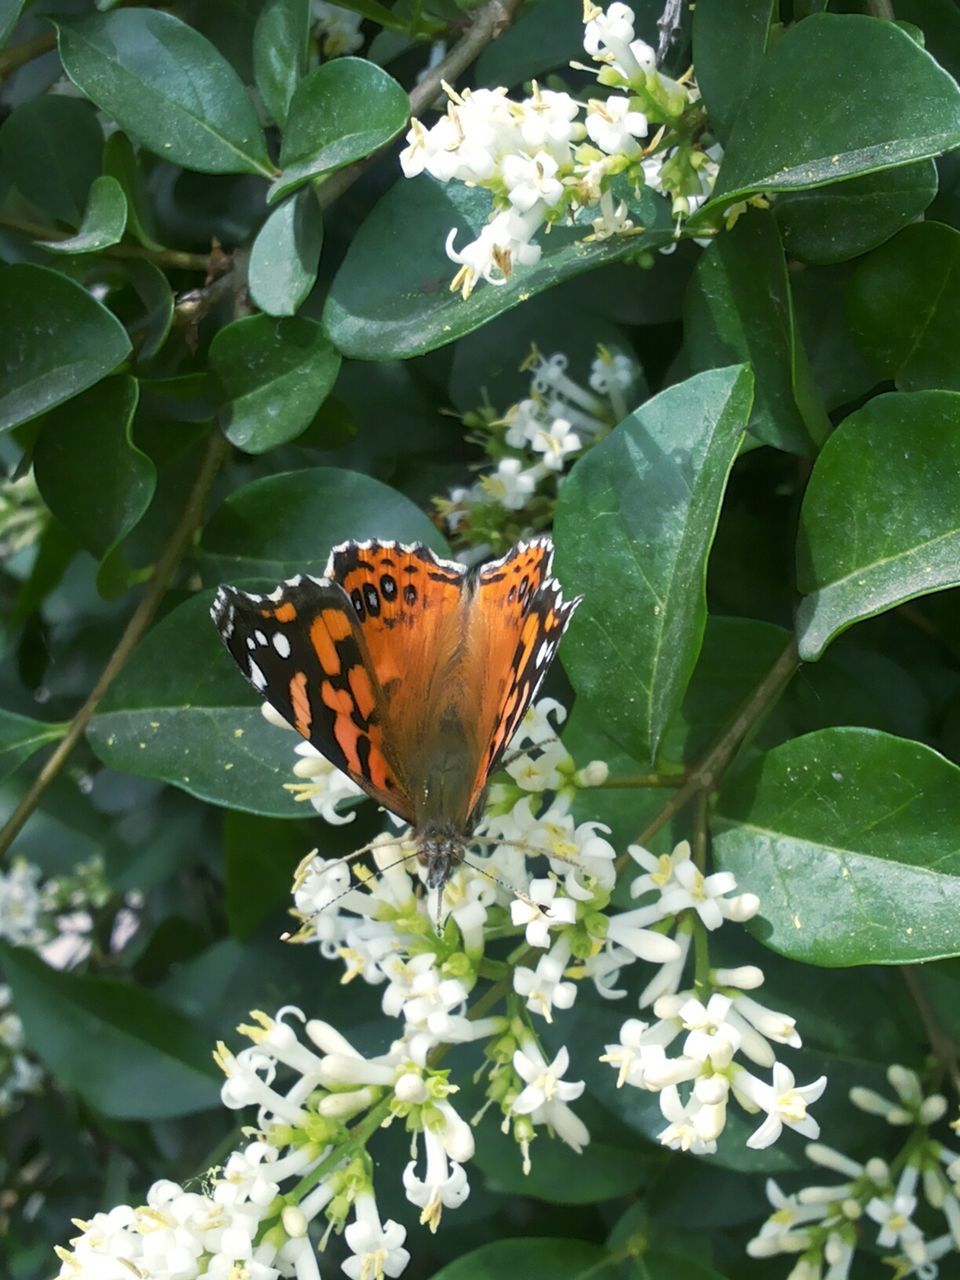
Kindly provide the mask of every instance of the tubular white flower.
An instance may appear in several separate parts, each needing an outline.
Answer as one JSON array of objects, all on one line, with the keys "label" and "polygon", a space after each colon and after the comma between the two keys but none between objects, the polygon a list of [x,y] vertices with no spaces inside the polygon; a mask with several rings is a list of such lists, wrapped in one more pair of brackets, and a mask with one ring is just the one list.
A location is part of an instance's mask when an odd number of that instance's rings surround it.
[{"label": "tubular white flower", "polygon": [[356,783],[319,753],[309,742],[302,742],[295,747],[295,752],[302,758],[293,766],[293,773],[306,781],[296,784],[286,784],[286,789],[290,790],[297,802],[308,801],[326,823],[333,825],[343,825],[353,821],[356,815],[354,810],[342,814],[337,806],[343,802],[366,798],[364,792]]},{"label": "tubular white flower", "polygon": [[826,1076],[822,1076],[805,1086],[796,1086],[794,1074],[783,1064],[778,1062],[773,1067],[773,1084],[768,1085],[758,1080],[742,1067],[732,1076],[732,1086],[738,1098],[749,1110],[751,1106],[767,1113],[765,1120],[747,1141],[747,1146],[756,1149],[763,1149],[778,1139],[785,1125],[807,1137],[814,1138],[819,1137],[819,1125],[807,1112],[807,1106],[821,1096],[827,1084]]},{"label": "tubular white flower", "polygon": [[531,947],[546,948],[550,946],[550,928],[561,928],[575,923],[577,914],[577,903],[571,898],[556,896],[558,887],[556,880],[547,877],[530,881],[525,899],[514,898],[510,907],[512,923],[516,926],[525,925],[525,939]]},{"label": "tubular white flower", "polygon": [[607,154],[633,156],[639,155],[640,149],[636,139],[647,136],[648,130],[647,118],[642,112],[632,109],[628,98],[621,96],[610,96],[605,101],[593,100],[589,101],[585,124],[587,134],[596,145]]},{"label": "tubular white flower", "polygon": [[519,965],[513,971],[513,984],[515,992],[526,999],[527,1008],[543,1017],[548,1022],[552,1022],[552,1012],[554,1007],[564,1010],[570,1008],[575,1002],[577,991],[575,983],[563,980],[563,975],[569,956],[569,944],[560,939],[547,955],[541,957],[535,970]]},{"label": "tubular white flower", "polygon": [[480,482],[487,496],[509,510],[521,510],[536,487],[539,478],[534,468],[524,469],[520,459],[508,457],[500,459],[495,472],[483,476]]},{"label": "tubular white flower", "polygon": [[572,766],[572,759],[567,751],[558,740],[544,745],[536,756],[524,753],[509,759],[505,766],[506,771],[522,790],[534,793],[540,793],[547,790],[555,791],[562,785],[563,779],[561,768]]},{"label": "tubular white flower", "polygon": [[361,48],[365,40],[361,31],[362,15],[323,0],[312,0],[312,10],[318,33],[321,37],[321,46],[324,57],[331,58],[350,54]]},{"label": "tubular white flower", "polygon": [[585,1126],[566,1104],[582,1095],[585,1087],[584,1082],[566,1082],[562,1078],[569,1064],[569,1054],[564,1046],[549,1065],[533,1041],[528,1039],[513,1055],[513,1067],[526,1085],[512,1105],[512,1113],[519,1115],[528,1115],[534,1125],[548,1124],[561,1139],[578,1152],[589,1142],[589,1133]]},{"label": "tubular white flower", "polygon": [[606,1053],[599,1058],[618,1070],[617,1088],[622,1087],[626,1083],[636,1088],[656,1088],[648,1082],[648,1071],[661,1069],[665,1059],[665,1050],[677,1037],[682,1029],[679,1019],[671,1018],[650,1024],[637,1019],[627,1019],[620,1029],[620,1043],[605,1045]]},{"label": "tubular white flower", "polygon": [[354,1203],[355,1220],[345,1228],[344,1237],[354,1256],[342,1262],[342,1269],[351,1280],[380,1280],[384,1277],[398,1277],[409,1262],[409,1253],[403,1246],[406,1236],[405,1228],[391,1219],[382,1225],[372,1192],[358,1194]]},{"label": "tubular white flower", "polygon": [[426,1161],[425,1174],[423,1180],[416,1174],[416,1160],[410,1160],[403,1173],[403,1182],[407,1198],[412,1203],[421,1208],[420,1222],[435,1232],[439,1224],[444,1207],[457,1208],[467,1199],[470,1189],[465,1170],[459,1163],[450,1160],[443,1142],[427,1127],[423,1133]]},{"label": "tubular white flower", "polygon": [[563,183],[557,178],[558,164],[552,156],[540,150],[532,157],[518,154],[506,156],[503,161],[501,171],[510,204],[521,213],[527,213],[540,204],[548,209],[556,206],[564,196]]}]

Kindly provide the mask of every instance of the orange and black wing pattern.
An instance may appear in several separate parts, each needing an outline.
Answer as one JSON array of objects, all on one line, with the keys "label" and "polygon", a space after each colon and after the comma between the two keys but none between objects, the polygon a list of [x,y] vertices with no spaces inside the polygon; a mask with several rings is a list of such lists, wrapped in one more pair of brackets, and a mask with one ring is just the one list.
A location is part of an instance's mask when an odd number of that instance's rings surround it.
[{"label": "orange and black wing pattern", "polygon": [[254,595],[226,585],[218,590],[211,612],[226,647],[253,689],[335,766],[344,771],[375,800],[409,822],[414,816],[405,785],[402,764],[393,753],[387,732],[385,698],[370,659],[354,603],[337,583],[304,575],[289,580],[268,595]]},{"label": "orange and black wing pattern", "polygon": [[476,576],[470,605],[466,670],[478,687],[470,696],[476,699],[476,730],[482,751],[472,794],[472,807],[479,805],[489,774],[495,769],[552,663],[563,634],[581,598],[564,601],[559,582],[551,576],[553,550],[550,538],[543,537],[520,543],[499,560],[485,565]]}]

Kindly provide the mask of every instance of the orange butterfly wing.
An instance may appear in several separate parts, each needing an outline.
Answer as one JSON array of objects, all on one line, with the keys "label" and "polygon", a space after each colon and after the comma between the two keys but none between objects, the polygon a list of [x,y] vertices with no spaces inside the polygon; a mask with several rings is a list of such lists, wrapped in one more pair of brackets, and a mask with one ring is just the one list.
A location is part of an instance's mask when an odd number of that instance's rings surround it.
[{"label": "orange butterfly wing", "polygon": [[545,537],[519,544],[499,560],[485,565],[479,573],[471,603],[466,671],[476,724],[477,766],[471,790],[470,813],[481,803],[488,776],[496,767],[532,701],[555,656],[560,640],[581,597],[564,602],[559,584],[551,575],[553,551],[551,540]]}]

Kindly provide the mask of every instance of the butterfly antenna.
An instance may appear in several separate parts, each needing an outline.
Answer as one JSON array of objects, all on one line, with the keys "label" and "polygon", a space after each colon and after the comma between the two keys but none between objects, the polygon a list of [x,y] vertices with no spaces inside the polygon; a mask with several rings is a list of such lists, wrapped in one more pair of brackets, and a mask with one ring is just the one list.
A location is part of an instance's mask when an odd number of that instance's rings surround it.
[{"label": "butterfly antenna", "polygon": [[[329,860],[324,859],[324,867],[332,867],[347,863],[358,857],[376,850],[393,846],[402,846],[408,836],[399,836],[388,840],[377,839],[345,855]],[[311,859],[316,855],[316,851],[301,865],[306,867]]]},{"label": "butterfly antenna", "polygon": [[[404,863],[416,856],[416,850],[412,850],[409,854],[371,873],[372,879],[379,879],[387,872]],[[357,892],[363,887],[362,883],[356,885],[351,882],[349,886],[327,902],[319,911],[324,912],[352,892]],[[328,863],[323,866],[332,866],[347,859],[341,859]],[[386,841],[375,846],[379,848],[386,847]],[[357,852],[368,852],[368,849],[355,851]],[[389,843],[402,843],[401,840]]]},{"label": "butterfly antenna", "polygon": [[497,766],[497,770],[504,768],[529,752],[532,748],[541,748],[551,745],[560,741],[559,736],[555,735],[540,742],[531,744],[526,748],[518,748],[513,752],[501,759]]},{"label": "butterfly antenna", "polygon": [[542,911],[546,915],[550,914],[541,904],[536,903],[523,891],[493,874],[480,865],[473,863],[464,857],[462,863],[482,875],[528,906]]}]

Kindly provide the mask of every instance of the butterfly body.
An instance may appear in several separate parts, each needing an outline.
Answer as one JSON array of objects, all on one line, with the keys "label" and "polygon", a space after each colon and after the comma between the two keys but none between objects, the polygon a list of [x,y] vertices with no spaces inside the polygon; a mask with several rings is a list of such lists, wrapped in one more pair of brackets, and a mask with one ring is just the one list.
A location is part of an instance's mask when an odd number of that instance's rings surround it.
[{"label": "butterfly body", "polygon": [[233,587],[220,587],[211,612],[226,646],[249,683],[291,726],[378,802],[414,827],[418,859],[426,867],[428,887],[440,889],[463,856],[483,801],[487,781],[543,679],[578,600],[564,601],[558,582],[550,576],[552,546],[546,537],[519,544],[503,557],[475,571],[436,556],[428,547],[382,541],[348,542],[332,549],[324,577],[296,576],[268,595],[253,595]]}]

